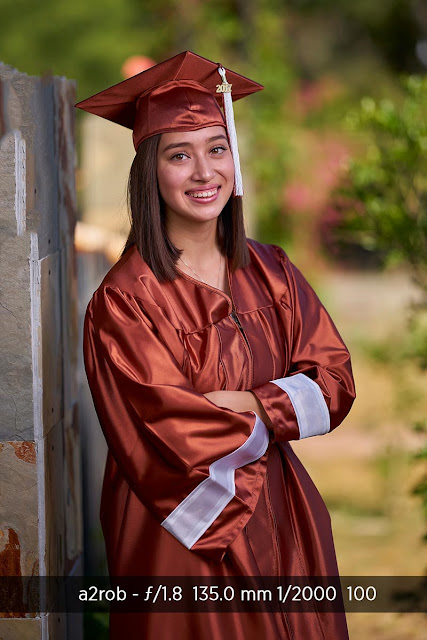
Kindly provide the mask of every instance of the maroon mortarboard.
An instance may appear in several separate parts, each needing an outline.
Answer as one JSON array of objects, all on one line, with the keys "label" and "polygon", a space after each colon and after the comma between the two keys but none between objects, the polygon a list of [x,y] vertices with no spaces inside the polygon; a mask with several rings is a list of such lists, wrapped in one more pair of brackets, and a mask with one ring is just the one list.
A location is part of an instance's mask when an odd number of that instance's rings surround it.
[{"label": "maroon mortarboard", "polygon": [[[156,134],[177,131],[190,131],[216,125],[226,126],[235,165],[235,195],[243,194],[238,149],[234,121],[232,102],[263,89],[261,85],[216,63],[186,50],[177,55],[76,104],[76,107],[97,115],[133,130],[133,140],[135,150],[144,139]],[[220,105],[224,107],[225,119],[221,110]]]}]

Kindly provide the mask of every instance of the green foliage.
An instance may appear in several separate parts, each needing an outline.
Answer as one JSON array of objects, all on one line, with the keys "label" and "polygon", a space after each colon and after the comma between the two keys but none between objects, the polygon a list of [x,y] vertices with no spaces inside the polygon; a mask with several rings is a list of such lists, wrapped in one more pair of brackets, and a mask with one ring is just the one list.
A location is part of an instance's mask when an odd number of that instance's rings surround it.
[{"label": "green foliage", "polygon": [[[413,361],[423,370],[427,370],[427,78],[413,75],[402,78],[403,97],[399,105],[388,99],[377,101],[370,97],[363,98],[359,109],[347,114],[347,125],[351,130],[362,133],[368,143],[365,157],[353,160],[350,164],[346,183],[338,191],[340,195],[344,195],[349,205],[342,228],[365,248],[382,251],[387,265],[398,263],[408,266],[420,291],[420,300],[412,306],[407,335],[399,347],[377,345],[373,355],[379,360],[392,362],[400,352],[400,358]],[[413,489],[413,494],[420,497],[427,521],[427,475],[425,471]],[[423,446],[414,456],[414,461],[425,464],[427,457],[427,447]],[[427,423],[417,422],[414,429],[423,435],[427,435]]]},{"label": "green foliage", "polygon": [[388,99],[377,101],[369,97],[363,98],[359,109],[347,114],[347,126],[353,131],[362,132],[367,140],[367,151],[365,157],[351,161],[349,169],[349,185],[339,190],[348,198],[352,214],[347,217],[345,227],[351,234],[353,241],[357,241],[366,249],[384,251],[387,264],[404,263],[410,266],[419,286],[427,292],[427,78],[409,76],[402,80],[404,96],[401,106]]}]

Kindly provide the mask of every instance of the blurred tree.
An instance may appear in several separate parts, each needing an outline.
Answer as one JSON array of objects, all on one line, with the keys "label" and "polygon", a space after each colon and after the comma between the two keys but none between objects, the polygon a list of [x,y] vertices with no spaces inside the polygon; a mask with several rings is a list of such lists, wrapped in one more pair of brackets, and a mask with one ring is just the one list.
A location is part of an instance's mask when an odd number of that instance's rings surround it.
[{"label": "blurred tree", "polygon": [[[370,97],[363,98],[359,109],[348,114],[347,123],[351,129],[364,133],[368,140],[366,156],[350,161],[345,183],[337,190],[344,216],[340,231],[341,237],[346,236],[371,251],[380,250],[385,265],[402,264],[408,267],[420,292],[420,299],[412,305],[401,357],[415,361],[421,370],[427,371],[427,77],[413,75],[402,78],[403,99],[400,105],[388,99],[377,101]],[[425,445],[414,457],[424,463],[424,473],[413,490],[421,499],[427,521],[427,475],[425,468],[427,449]],[[416,432],[427,435],[427,421],[420,420],[413,426]],[[393,352],[397,349],[394,343]]]},{"label": "blurred tree", "polygon": [[351,231],[351,237],[368,250],[381,250],[387,264],[402,262],[409,265],[418,286],[425,292],[427,305],[427,77],[409,76],[403,80],[404,96],[402,103],[398,105],[388,99],[377,101],[370,97],[362,98],[360,110],[354,110],[347,115],[347,126],[353,131],[357,131],[367,136],[367,151],[364,157],[350,162],[348,175],[349,187],[342,186],[339,192],[348,198],[352,198],[354,206],[350,206],[345,228]]},{"label": "blurred tree", "polygon": [[145,2],[130,0],[119,2],[115,0],[93,0],[89,4],[84,0],[75,0],[71,3],[59,0],[47,0],[36,4],[30,0],[2,0],[0,27],[0,58],[6,63],[17,67],[21,71],[37,75],[51,73],[77,79],[79,98],[101,90],[115,79],[120,80],[120,66],[126,58],[136,53],[141,53],[154,58],[173,48],[173,1]]},{"label": "blurred tree", "polygon": [[[376,3],[369,0],[360,0],[356,3],[352,0],[288,0],[287,4],[292,12],[306,23],[317,24],[319,28],[321,22],[327,29],[326,20],[330,23],[327,42],[328,46],[326,54],[331,64],[335,55],[347,57],[349,53],[354,55],[355,50],[362,51],[370,50],[373,55],[382,58],[393,72],[412,72],[422,70],[421,62],[416,55],[416,43],[427,30],[427,8],[424,0],[384,0]],[[313,66],[319,64],[319,60],[314,60],[309,56],[300,58],[301,64],[309,75]],[[295,53],[304,55],[304,51],[297,48]]]}]

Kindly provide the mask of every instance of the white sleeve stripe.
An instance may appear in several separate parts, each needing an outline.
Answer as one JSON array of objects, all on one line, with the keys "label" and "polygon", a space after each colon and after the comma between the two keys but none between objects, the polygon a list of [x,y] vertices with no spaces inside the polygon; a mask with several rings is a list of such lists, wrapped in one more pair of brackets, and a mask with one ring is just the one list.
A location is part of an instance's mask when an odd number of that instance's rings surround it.
[{"label": "white sleeve stripe", "polygon": [[325,400],[319,385],[301,372],[292,376],[271,381],[288,394],[296,415],[300,434],[300,439],[316,435],[322,435],[330,431],[330,414]]},{"label": "white sleeve stripe", "polygon": [[244,444],[229,454],[217,460],[209,466],[209,477],[203,481],[181,502],[161,524],[185,546],[190,549],[205,532],[235,495],[235,470],[260,458],[266,451],[269,441],[269,433],[265,425],[256,413],[252,412],[255,417],[255,424],[251,434]]}]

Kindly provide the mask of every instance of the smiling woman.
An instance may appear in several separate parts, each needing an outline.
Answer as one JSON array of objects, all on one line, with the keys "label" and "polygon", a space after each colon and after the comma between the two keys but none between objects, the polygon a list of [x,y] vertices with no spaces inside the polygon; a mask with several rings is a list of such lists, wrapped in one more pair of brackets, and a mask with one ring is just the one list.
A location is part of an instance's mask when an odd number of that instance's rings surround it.
[{"label": "smiling woman", "polygon": [[[240,171],[229,96],[224,101],[226,118],[220,108],[224,94],[238,98],[263,88],[256,83],[187,51],[77,105],[133,129],[136,154],[130,173],[128,189],[132,226],[123,254],[94,293],[86,311],[83,344],[86,371],[95,407],[109,447],[100,512],[111,576],[174,576],[175,586],[186,576],[194,576],[201,585],[212,577],[251,576],[262,582],[263,576],[337,576],[337,568],[329,515],[317,490],[289,444],[291,440],[325,434],[340,424],[350,409],[355,396],[349,353],[328,313],[308,283],[279,246],[262,244],[245,237],[242,209]],[[155,613],[110,613],[110,639],[145,640],[289,640],[297,638],[349,640],[343,613],[309,612],[259,609],[246,613],[224,613],[220,604],[208,612]]]},{"label": "smiling woman", "polygon": [[[217,247],[208,255],[204,252],[204,259],[211,257],[213,264],[200,264],[199,271],[203,272],[208,282],[214,268],[215,274],[222,256],[222,283],[227,288],[224,266],[224,256],[229,256],[233,270],[247,266],[249,262],[242,207],[242,198],[233,196],[234,165],[224,123],[221,127],[217,125],[183,133],[169,132],[152,136],[141,142],[131,167],[128,186],[128,204],[132,219],[130,232],[122,255],[135,244],[159,281],[172,280],[180,273],[177,264],[179,258],[181,268],[192,276],[195,272],[182,261],[180,245],[191,237],[191,228],[196,232],[196,246],[200,243],[202,224],[195,227],[191,224],[191,209],[185,209],[184,204],[208,205],[210,199],[216,204],[212,207],[194,210],[194,212],[206,211],[206,215],[214,212],[211,224],[203,225],[204,233],[211,237],[216,237]],[[218,175],[215,186],[219,188],[217,196],[207,194],[206,189],[212,186],[211,175]],[[185,238],[176,238],[180,233],[180,223],[186,225]],[[190,217],[186,219],[178,213],[184,209]]]}]

